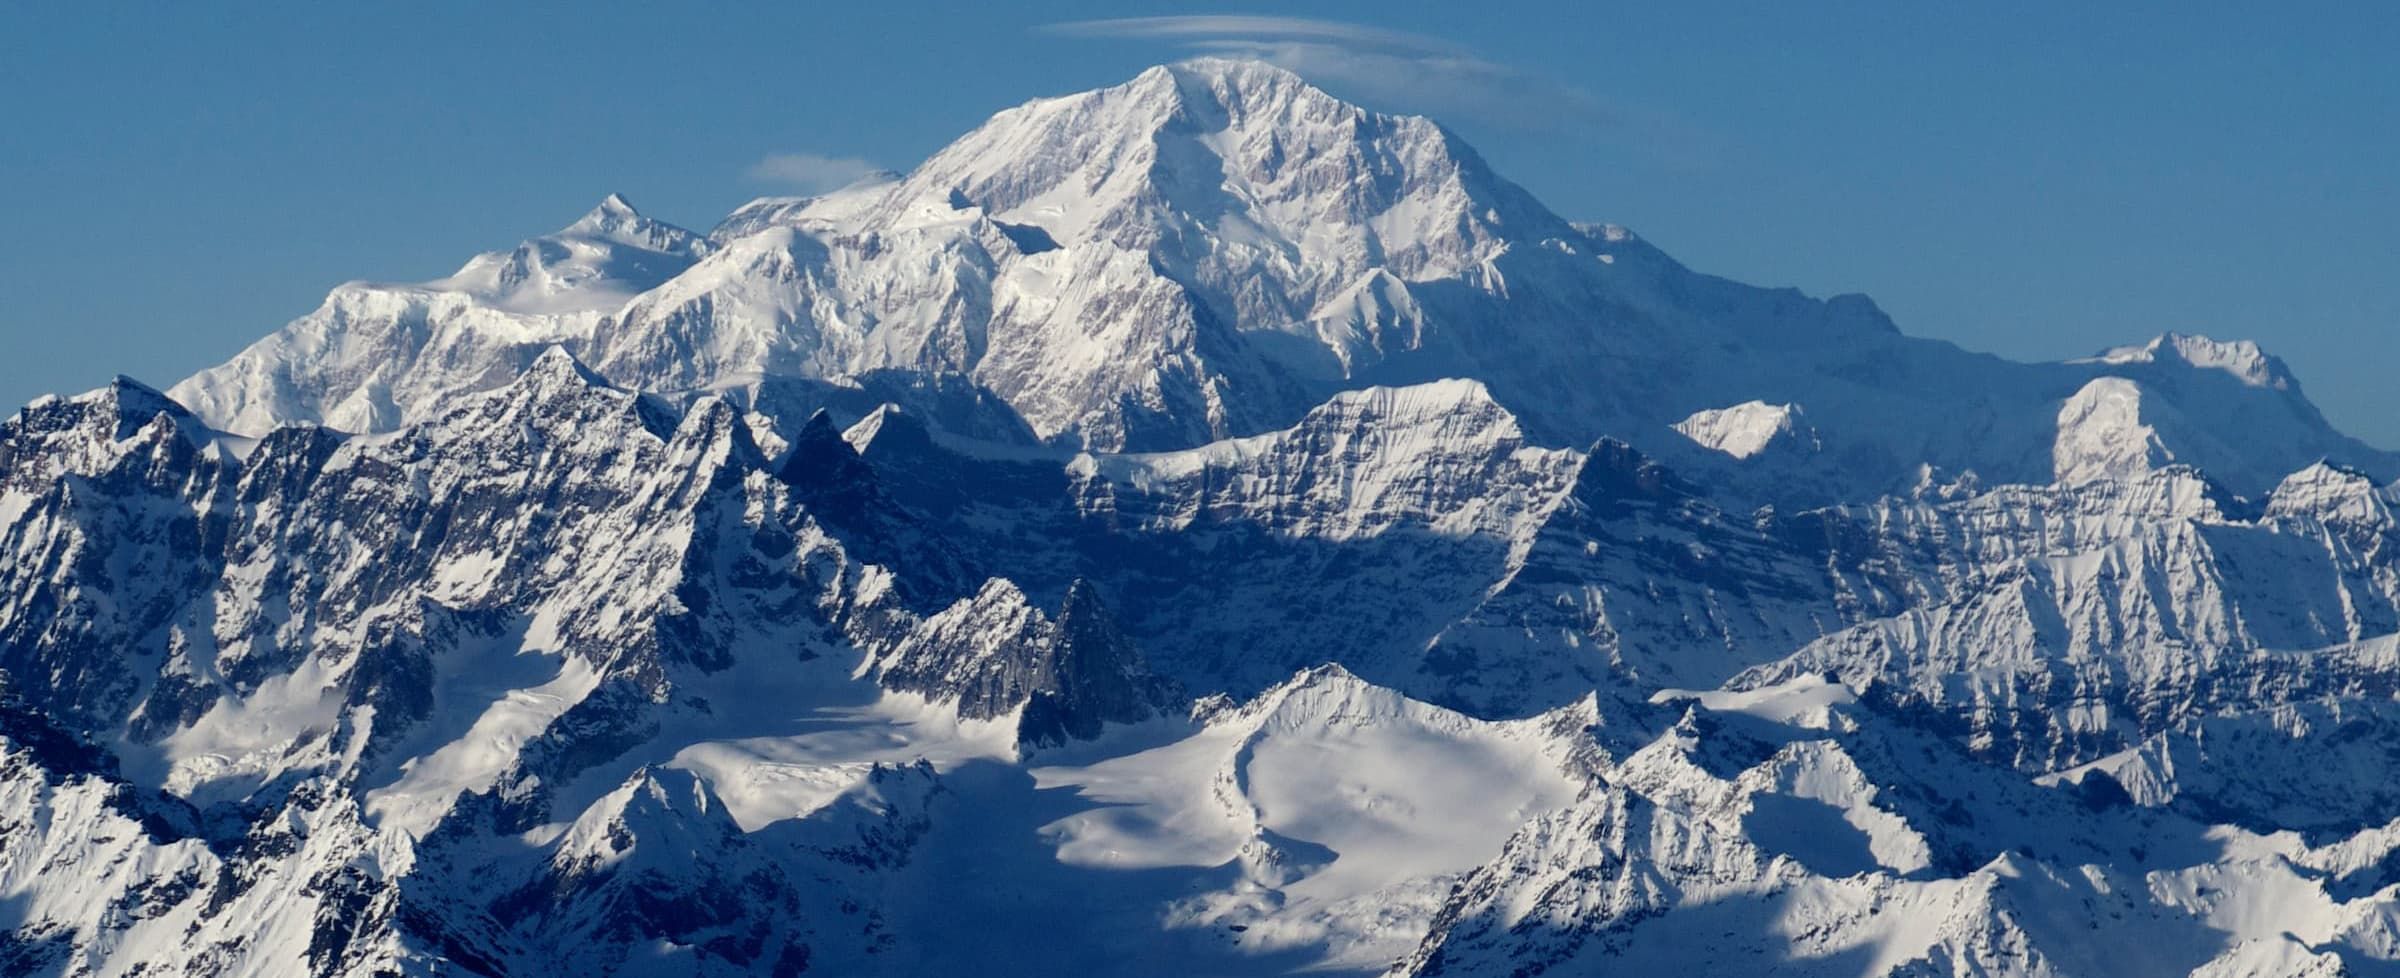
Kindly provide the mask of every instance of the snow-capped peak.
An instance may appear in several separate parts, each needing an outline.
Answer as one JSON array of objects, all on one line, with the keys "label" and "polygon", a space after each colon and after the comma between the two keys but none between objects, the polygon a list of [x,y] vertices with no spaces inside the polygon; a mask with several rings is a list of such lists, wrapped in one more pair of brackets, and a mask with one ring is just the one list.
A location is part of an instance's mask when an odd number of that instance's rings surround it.
[{"label": "snow-capped peak", "polygon": [[1815,433],[1807,429],[1800,406],[1795,404],[1773,404],[1755,400],[1723,408],[1696,412],[1673,426],[1675,430],[1702,446],[1743,460],[1760,454],[1779,441],[1791,441],[1813,450],[1817,445]]},{"label": "snow-capped peak", "polygon": [[584,386],[610,388],[608,381],[590,370],[563,347],[553,344],[542,351],[528,367],[514,388],[521,391],[543,391]]},{"label": "snow-capped peak", "polygon": [[2382,525],[2390,519],[2392,505],[2400,496],[2400,487],[2380,487],[2367,475],[2355,469],[2321,461],[2286,477],[2268,497],[2267,513],[2276,516],[2308,516],[2329,522],[2342,521],[2371,525]]},{"label": "snow-capped peak", "polygon": [[590,211],[565,230],[572,232],[590,232],[602,230],[610,226],[638,220],[642,217],[631,202],[621,194],[612,192]]},{"label": "snow-capped peak", "polygon": [[2053,446],[2054,478],[2065,485],[2104,479],[2134,478],[2175,461],[2176,456],[2161,437],[2152,415],[2160,409],[2141,384],[2123,377],[2101,377],[2090,382],[2062,405],[2058,417],[2058,434]]},{"label": "snow-capped peak", "polygon": [[[1616,972],[2181,976],[2400,962],[2400,831],[2389,786],[2400,780],[2400,557],[2393,457],[2342,440],[2256,346],[2172,335],[2081,363],[2017,364],[1899,335],[1869,300],[1748,287],[1688,271],[1621,228],[1558,223],[1432,122],[1347,106],[1279,68],[1211,58],[1004,113],[904,179],[746,206],[706,241],[643,216],[621,197],[440,283],[342,286],[320,311],[165,397],[127,379],[0,423],[0,887],[19,941],[0,943],[0,973],[929,975]],[[200,418],[265,433],[229,452]]]},{"label": "snow-capped peak", "polygon": [[503,384],[544,345],[559,343],[625,387],[683,396],[771,377],[867,388],[869,376],[942,375],[982,391],[1036,439],[1105,452],[1175,450],[1277,430],[1343,391],[1472,377],[1546,441],[1579,445],[1612,433],[1664,458],[1713,410],[1746,403],[1806,403],[1819,449],[1755,457],[1762,444],[1724,442],[1748,457],[1737,477],[1855,498],[1903,484],[1922,462],[2003,481],[2042,481],[2055,471],[2060,396],[2101,375],[2139,381],[2141,409],[2089,420],[2151,424],[2163,456],[2205,468],[2241,493],[2259,493],[2296,466],[2323,455],[2390,477],[2400,460],[2344,439],[2302,402],[2280,365],[2251,345],[2172,335],[2079,364],[2015,364],[1906,338],[1864,297],[1810,298],[1793,290],[1757,289],[1693,273],[1615,225],[1570,225],[1491,170],[1463,142],[1431,120],[1352,106],[1274,65],[1214,57],[1151,69],[1121,84],[1005,109],[898,180],[745,205],[706,239],[652,220],[615,195],[568,228],[477,259],[452,278],[417,286],[344,286],[318,311],[173,392],[213,426],[252,434],[293,419],[379,432],[433,415],[444,398]]},{"label": "snow-capped peak", "polygon": [[2111,364],[2149,363],[2174,364],[2225,372],[2249,386],[2281,390],[2289,390],[2293,383],[2290,372],[2280,359],[2268,354],[2256,343],[2250,340],[2220,341],[2201,335],[2167,332],[2145,343],[2112,348],[2090,358],[2088,362]]},{"label": "snow-capped peak", "polygon": [[704,238],[687,230],[643,216],[622,194],[611,193],[586,214],[551,237],[562,238],[581,238],[615,243],[648,251],[694,258],[704,255],[709,247]]},{"label": "snow-capped peak", "polygon": [[1262,62],[1207,58],[1153,68],[1118,86],[1033,102],[1002,112],[928,161],[892,191],[887,210],[925,199],[958,197],[1001,220],[1038,226],[1062,243],[1097,239],[1123,244],[1175,242],[1172,226],[1195,225],[1226,245],[1258,247],[1343,263],[1355,275],[1379,251],[1404,279],[1457,270],[1488,255],[1504,225],[1511,236],[1568,236],[1573,229],[1488,171],[1474,154],[1428,118],[1378,114],[1341,101],[1285,70]]},{"label": "snow-capped peak", "polygon": [[511,250],[480,254],[448,278],[424,284],[427,289],[468,294],[482,304],[515,314],[542,315],[593,313],[615,309],[632,296],[663,283],[709,253],[713,246],[701,235],[642,215],[623,196],[612,193],[579,219],[556,232],[526,240]]}]

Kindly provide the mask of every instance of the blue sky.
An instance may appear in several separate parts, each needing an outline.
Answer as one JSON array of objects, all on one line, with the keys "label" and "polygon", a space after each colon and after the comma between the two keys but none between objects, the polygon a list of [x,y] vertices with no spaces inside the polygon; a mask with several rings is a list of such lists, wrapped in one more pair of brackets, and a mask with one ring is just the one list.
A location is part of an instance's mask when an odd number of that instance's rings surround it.
[{"label": "blue sky", "polygon": [[[2400,445],[2400,198],[2400,4],[2319,4],[2302,17],[2251,4],[1288,4],[1274,12],[1316,24],[1231,19],[1186,5],[1118,2],[930,5],[582,5],[352,4],[273,7],[0,4],[0,403],[94,386],[120,371],[164,386],[308,310],[339,280],[435,278],[475,253],[565,224],[612,190],[655,216],[701,228],[745,199],[835,177],[862,162],[902,170],[997,109],[1034,97],[1100,86],[1198,50],[1236,50],[1276,59],[1368,106],[1436,115],[1563,215],[1627,224],[1697,268],[1756,283],[1873,295],[1907,330],[2022,359],[2076,356],[2171,329],[2260,340],[2288,360],[2335,422],[2386,447]],[[1060,27],[1124,16],[1186,19]]]}]

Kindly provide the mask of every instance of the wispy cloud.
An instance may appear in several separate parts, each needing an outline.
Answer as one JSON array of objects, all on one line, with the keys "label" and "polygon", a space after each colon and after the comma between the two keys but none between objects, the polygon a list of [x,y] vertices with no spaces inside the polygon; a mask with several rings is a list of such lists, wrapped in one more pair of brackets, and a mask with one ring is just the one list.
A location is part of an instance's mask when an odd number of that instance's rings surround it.
[{"label": "wispy cloud", "polygon": [[745,173],[751,180],[781,185],[803,193],[821,193],[840,188],[879,171],[879,167],[866,160],[853,157],[838,157],[802,152],[770,155],[751,165]]},{"label": "wispy cloud", "polygon": [[1611,114],[1596,96],[1570,84],[1489,61],[1463,46],[1422,35],[1339,21],[1265,15],[1187,15],[1085,20],[1046,25],[1038,30],[1067,37],[1163,42],[1194,53],[1261,59],[1391,108],[1516,127],[1555,127],[1563,122],[1590,124],[1611,122]]},{"label": "wispy cloud", "polygon": [[1179,15],[1087,20],[1048,24],[1041,31],[1068,36],[1103,38],[1114,37],[1177,40],[1205,40],[1241,37],[1264,39],[1305,40],[1359,46],[1370,45],[1395,49],[1423,51],[1456,50],[1454,45],[1421,35],[1344,22],[1272,15]]}]

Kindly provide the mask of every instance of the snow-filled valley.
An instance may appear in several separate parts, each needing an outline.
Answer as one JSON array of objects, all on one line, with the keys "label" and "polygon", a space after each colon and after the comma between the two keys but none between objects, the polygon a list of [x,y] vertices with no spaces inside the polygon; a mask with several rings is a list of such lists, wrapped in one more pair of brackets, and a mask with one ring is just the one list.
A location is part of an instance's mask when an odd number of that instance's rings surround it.
[{"label": "snow-filled valley", "polygon": [[1688,270],[1626,229],[1559,218],[1432,121],[1367,112],[1264,64],[1206,58],[1001,112],[909,173],[744,206],[705,234],[654,221],[615,195],[569,225],[420,284],[353,282],[234,358],[161,391],[131,380],[26,405],[0,431],[0,974],[121,976],[650,975],[1371,975],[2248,976],[2400,973],[2400,458],[2335,431],[2282,363],[2252,344],[2170,333],[2067,363],[2016,363],[1905,335],[1866,298],[1754,288]]}]

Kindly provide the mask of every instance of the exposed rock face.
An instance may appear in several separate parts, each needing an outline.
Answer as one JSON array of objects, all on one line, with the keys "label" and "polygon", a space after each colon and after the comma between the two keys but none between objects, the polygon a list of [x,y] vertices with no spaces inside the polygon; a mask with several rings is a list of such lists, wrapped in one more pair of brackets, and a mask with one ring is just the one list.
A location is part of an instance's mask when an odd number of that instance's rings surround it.
[{"label": "exposed rock face", "polygon": [[232,361],[159,394],[128,379],[0,421],[0,973],[85,975],[1445,974],[2200,975],[2381,973],[2400,963],[2400,488],[2400,460],[2334,432],[2281,363],[2251,345],[2172,335],[2066,364],[2014,364],[1903,336],[1866,300],[1750,288],[1688,271],[1619,227],[1562,222],[1434,123],[1348,107],[1279,69],[1211,59],[1004,112],[917,168],[818,197],[754,202],[702,237],[643,217],[615,197],[573,225],[419,286],[353,284]]},{"label": "exposed rock face", "polygon": [[1031,747],[1097,737],[1105,723],[1140,723],[1173,701],[1172,687],[1150,675],[1140,653],[1109,615],[1094,589],[1080,578],[1071,585],[1056,618],[1043,615],[1012,583],[996,578],[974,596],[933,615],[880,656],[876,669],[883,687],[951,704],[963,719],[988,720],[1018,713],[1018,741]]}]

